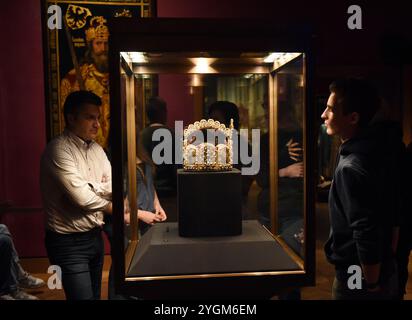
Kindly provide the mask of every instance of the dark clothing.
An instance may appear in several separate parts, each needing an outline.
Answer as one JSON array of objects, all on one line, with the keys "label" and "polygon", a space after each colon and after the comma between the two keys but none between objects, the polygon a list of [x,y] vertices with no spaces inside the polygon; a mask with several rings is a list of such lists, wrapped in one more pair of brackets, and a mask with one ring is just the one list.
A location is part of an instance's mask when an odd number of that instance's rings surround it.
[{"label": "dark clothing", "polygon": [[[154,205],[155,195],[155,191],[151,165],[147,164],[140,164],[140,170],[137,170],[137,186],[138,200],[137,198],[138,209],[155,213]],[[139,221],[139,229],[143,235],[147,231],[150,226],[143,221]]]},{"label": "dark clothing", "polygon": [[336,266],[336,278],[344,284],[349,276],[347,272],[350,265],[368,265],[381,263],[380,284],[385,284],[395,271],[395,265],[392,246],[393,227],[399,226],[400,210],[399,183],[396,179],[397,168],[393,160],[399,150],[400,145],[398,143],[401,133],[395,125],[382,123],[372,127],[360,135],[343,143],[339,150],[337,163],[329,195],[329,206],[331,226],[331,234],[325,246],[325,251],[328,261]]},{"label": "dark clothing", "polygon": [[[0,295],[18,291],[18,286],[19,280],[23,278],[26,272],[21,268],[20,261],[16,249],[15,249],[12,236],[7,226],[3,224],[0,224],[0,267],[1,271],[0,276]],[[10,260],[8,259],[9,255],[9,249],[11,252],[11,256]],[[8,266],[8,269],[5,268]]]},{"label": "dark clothing", "polygon": [[367,290],[366,284],[363,280],[362,289],[349,289],[346,281],[342,281],[335,277],[332,288],[332,296],[333,300],[392,300],[396,296],[397,282],[396,272],[389,277],[384,286],[380,287],[382,288],[376,292],[372,292]]},{"label": "dark clothing", "polygon": [[[240,135],[237,131],[233,130],[232,135],[233,147],[232,145],[233,163],[233,167],[241,171],[242,173],[242,168],[250,168],[252,165],[252,163],[246,164],[246,159],[242,157],[241,151],[245,151],[242,146],[247,145],[247,150],[248,156],[252,156],[252,147],[244,136]],[[242,215],[243,219],[248,219],[250,215],[247,204],[248,203],[249,193],[250,188],[255,178],[255,175],[247,175],[241,174],[241,191],[242,211]]]},{"label": "dark clothing", "polygon": [[[292,229],[296,234],[303,224],[304,200],[304,187],[303,178],[278,177],[278,200],[279,204],[278,209],[279,223],[280,223],[279,227],[281,231],[289,229],[291,225],[296,225],[296,229]],[[287,143],[291,138],[295,142],[299,143],[299,147],[303,146],[302,132],[297,130],[293,131],[282,130],[278,129],[278,157],[279,169],[285,168],[297,162],[290,158]],[[294,241],[292,247],[296,247],[296,241]]]},{"label": "dark clothing", "polygon": [[[303,202],[304,198],[303,191],[303,178],[298,178],[278,177],[278,205],[277,209],[278,227],[277,231],[284,241],[298,254],[302,256],[302,244],[298,238],[299,233],[303,230],[304,223],[303,218]],[[260,157],[261,161],[260,170],[256,177],[257,184],[262,188],[258,196],[257,204],[260,217],[260,223],[270,230],[271,228],[270,205],[270,171],[269,134],[267,133],[261,136],[260,145]],[[278,130],[278,168],[282,169],[297,162],[290,158],[287,145],[289,140],[293,138],[293,142],[298,142],[300,148],[302,145],[302,135],[301,131],[295,130]],[[300,300],[301,294],[299,288],[294,288],[289,291],[279,295],[279,300]]]},{"label": "dark clothing", "polygon": [[172,164],[156,164],[156,173],[154,181],[154,184],[160,198],[166,196],[174,196],[176,193],[176,167],[173,163],[175,162],[174,159],[175,154],[174,133],[167,127],[163,125],[162,126],[150,126],[144,129],[141,133],[142,144],[150,158],[152,159],[152,153],[155,147],[164,141],[153,141],[152,137],[155,130],[160,129],[165,129],[169,131],[171,135],[172,139],[172,143],[171,147],[172,151]]},{"label": "dark clothing", "polygon": [[104,246],[101,234],[101,228],[96,228],[89,231],[69,234],[62,234],[46,230],[45,244],[49,258],[51,264],[59,266],[62,272],[62,282],[67,300],[99,300],[101,295],[101,284],[104,255]]},{"label": "dark clothing", "polygon": [[399,234],[399,240],[396,254],[396,258],[398,266],[399,278],[399,289],[398,298],[403,300],[403,297],[406,292],[406,287],[408,279],[408,271],[409,257],[412,246],[412,202],[410,199],[412,192],[412,144],[410,144],[407,149],[404,156],[404,164],[402,167],[404,170],[400,176],[403,178],[401,191],[402,199],[402,213]]},{"label": "dark clothing", "polygon": [[11,292],[10,287],[13,283],[12,272],[11,274],[12,258],[13,246],[12,241],[10,237],[4,234],[0,234],[0,295],[8,294]]},{"label": "dark clothing", "polygon": [[[299,232],[300,227],[303,223],[303,179],[299,178],[279,177],[278,182],[278,217],[279,233],[284,233],[293,235]],[[261,215],[260,222],[270,229],[270,175],[269,134],[264,134],[261,138],[261,152],[260,156],[261,162],[260,170],[256,178],[257,183],[262,189],[258,196],[258,209]],[[279,170],[297,162],[290,158],[286,144],[292,138],[294,142],[298,142],[300,147],[302,146],[302,140],[300,131],[291,131],[279,130],[278,143],[278,164]],[[294,240],[287,243],[294,248],[301,246]],[[285,237],[289,240],[291,236]],[[295,227],[290,229],[293,225]]]}]

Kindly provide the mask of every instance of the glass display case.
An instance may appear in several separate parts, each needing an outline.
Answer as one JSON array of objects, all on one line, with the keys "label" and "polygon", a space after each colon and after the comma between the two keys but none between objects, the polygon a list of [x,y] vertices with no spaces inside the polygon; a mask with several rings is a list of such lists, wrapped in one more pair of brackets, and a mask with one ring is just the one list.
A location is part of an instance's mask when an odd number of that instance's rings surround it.
[{"label": "glass display case", "polygon": [[[302,30],[276,28],[270,22],[245,20],[163,19],[143,19],[139,21],[117,19],[111,22],[110,53],[111,145],[113,176],[114,238],[112,251],[117,291],[144,298],[211,297],[241,297],[268,298],[290,287],[314,285],[315,271],[314,198],[315,155],[310,82],[310,37]],[[157,212],[154,202],[156,197],[150,190],[163,187],[155,179],[166,164],[174,177],[171,193],[156,193],[168,217],[151,225],[138,218],[138,210]],[[152,96],[159,96],[167,102],[167,123],[152,131],[151,142],[156,142],[150,153],[143,142],[142,129],[160,124],[147,121],[146,112]],[[130,223],[124,223],[124,212],[130,212]]]}]

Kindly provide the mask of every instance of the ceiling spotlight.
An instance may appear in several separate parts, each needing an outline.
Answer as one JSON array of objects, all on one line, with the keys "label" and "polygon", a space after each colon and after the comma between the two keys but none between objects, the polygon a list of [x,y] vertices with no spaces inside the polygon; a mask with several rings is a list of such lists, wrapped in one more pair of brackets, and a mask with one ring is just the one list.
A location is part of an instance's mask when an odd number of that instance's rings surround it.
[{"label": "ceiling spotlight", "polygon": [[137,63],[144,63],[148,62],[148,61],[144,53],[142,52],[130,52],[129,54],[131,58],[132,62]]},{"label": "ceiling spotlight", "polygon": [[190,59],[195,66],[194,67],[192,70],[189,71],[192,73],[212,73],[216,71],[212,68],[211,69],[211,64],[217,59],[211,58],[192,58]]},{"label": "ceiling spotlight", "polygon": [[269,55],[265,57],[263,61],[266,63],[272,63],[276,60],[280,58],[285,53],[275,52],[274,53],[270,53]]},{"label": "ceiling spotlight", "polygon": [[126,60],[127,63],[133,62],[134,63],[144,63],[148,62],[147,57],[146,59],[145,53],[141,52],[121,52],[122,57]]}]

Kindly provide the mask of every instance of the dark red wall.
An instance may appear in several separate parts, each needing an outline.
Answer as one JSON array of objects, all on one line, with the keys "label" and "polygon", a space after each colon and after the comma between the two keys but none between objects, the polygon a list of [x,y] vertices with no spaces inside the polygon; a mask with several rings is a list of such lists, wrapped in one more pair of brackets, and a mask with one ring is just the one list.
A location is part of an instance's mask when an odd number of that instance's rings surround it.
[{"label": "dark red wall", "polygon": [[[45,108],[43,76],[40,0],[25,0],[23,1],[4,1],[0,14],[0,36],[1,42],[0,63],[0,202],[9,200],[17,209],[2,216],[1,221],[9,226],[14,235],[16,247],[21,256],[45,256],[43,242],[43,220],[38,180],[40,155],[46,143],[45,130]],[[397,68],[396,61],[388,61],[394,65],[382,70],[380,64],[389,60],[384,53],[393,54],[405,35],[412,30],[410,19],[406,19],[410,11],[405,3],[394,1],[373,6],[370,0],[368,6],[359,1],[364,13],[364,31],[349,31],[346,26],[347,15],[346,11],[351,2],[344,1],[337,5],[330,1],[315,1],[217,0],[200,1],[188,0],[157,0],[158,17],[267,17],[282,24],[296,22],[310,24],[317,36],[314,40],[316,47],[316,81],[315,89],[317,93],[327,93],[327,83],[330,78],[352,71],[354,74],[375,75],[390,87],[391,94],[399,95],[394,100],[399,100],[400,80],[396,78]],[[180,97],[165,87],[161,87],[159,93],[165,97],[176,116],[189,120],[191,113],[179,114],[176,107]],[[385,35],[398,34],[401,40],[392,47],[382,50]],[[175,85],[181,88],[185,81],[182,77]]]},{"label": "dark red wall", "polygon": [[171,128],[175,128],[174,119],[178,119],[183,121],[185,126],[193,122],[193,98],[189,92],[190,88],[189,86],[190,78],[186,75],[180,75],[168,74],[166,75],[159,75],[159,96],[163,98],[167,102],[168,114],[168,126]]},{"label": "dark red wall", "polygon": [[4,215],[2,221],[8,225],[14,236],[15,244],[21,256],[41,256],[45,254],[42,241],[43,233],[43,217],[41,209],[41,201],[39,189],[39,159],[46,142],[45,133],[45,117],[43,77],[42,48],[40,13],[40,1],[23,1],[21,2],[5,2],[0,13],[0,24],[1,42],[0,59],[1,63],[0,76],[0,139],[1,143],[0,168],[0,201],[11,201],[14,207],[22,208]]}]

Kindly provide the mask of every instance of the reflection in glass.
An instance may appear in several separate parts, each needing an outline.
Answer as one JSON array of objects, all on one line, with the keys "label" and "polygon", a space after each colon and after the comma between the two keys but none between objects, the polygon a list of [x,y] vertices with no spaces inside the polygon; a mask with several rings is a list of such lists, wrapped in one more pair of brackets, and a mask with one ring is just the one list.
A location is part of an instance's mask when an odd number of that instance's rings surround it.
[{"label": "reflection in glass", "polygon": [[[269,253],[273,253],[273,261],[263,259],[257,269],[248,266],[247,260],[233,268],[232,262],[219,257],[220,264],[216,261],[198,265],[199,269],[191,270],[192,261],[175,265],[172,274],[184,274],[188,272],[226,272],[233,270],[244,272],[284,270],[277,264],[282,260],[276,258],[278,251],[276,236],[280,236],[298,255],[305,240],[304,223],[303,127],[304,89],[303,55],[297,56],[279,69],[273,65],[263,63],[263,54],[254,60],[239,58],[212,59],[204,74],[195,73],[187,60],[194,53],[173,53],[152,55],[148,53],[149,61],[133,65],[134,77],[141,80],[148,76],[160,79],[156,85],[159,94],[167,106],[167,121],[150,121],[142,115],[150,106],[150,98],[135,86],[133,96],[136,119],[131,120],[131,112],[125,112],[124,126],[129,127],[132,120],[136,125],[135,131],[126,133],[126,141],[133,135],[136,139],[137,160],[142,160],[139,134],[145,125],[144,131],[148,131],[150,150],[162,142],[150,140],[155,127],[164,129],[185,117],[183,127],[202,119],[214,119],[229,127],[232,118],[236,130],[233,137],[234,168],[241,169],[253,164],[238,163],[242,145],[246,147],[247,156],[252,156],[253,137],[251,129],[259,129],[260,147],[258,160],[260,169],[255,175],[242,175],[240,184],[243,226],[257,237],[266,237]],[[135,276],[170,276],[170,267],[163,264],[154,266],[151,262],[149,252],[165,258],[175,250],[180,253],[180,245],[185,242],[177,233],[178,228],[176,200],[179,195],[173,190],[159,196],[161,204],[166,203],[165,210],[169,220],[164,224],[157,224],[146,233],[141,221],[127,232],[129,239],[136,240],[137,250],[129,264],[129,274]],[[144,179],[156,180],[146,160],[131,166],[129,153],[123,156],[124,162],[126,179],[125,196],[141,210],[144,201],[154,204]],[[298,270],[302,266],[293,258],[284,260],[292,263],[289,270]],[[209,199],[204,206],[207,210],[223,204]],[[184,136],[170,130],[174,145]],[[203,240],[193,239],[193,244],[197,241],[213,244],[215,240],[211,237]],[[136,198],[131,197],[130,187],[134,184],[130,181],[135,181]],[[195,192],[205,194],[204,185],[196,185]],[[195,141],[188,152],[193,156],[198,147]],[[207,158],[209,149],[202,147],[201,159]],[[132,234],[139,229],[142,236],[138,241]],[[173,169],[174,177],[181,164],[175,162]],[[187,160],[195,163],[200,159],[194,157]],[[122,148],[127,153],[131,143]],[[146,206],[148,211],[153,211],[152,206]],[[242,135],[240,129],[249,129]],[[155,181],[157,188],[163,186]],[[235,259],[244,259],[238,254]],[[211,154],[216,155],[215,147]],[[273,236],[266,231],[275,232]],[[203,254],[212,254],[209,250]]]},{"label": "reflection in glass", "polygon": [[304,96],[303,85],[303,59],[301,58],[287,66],[277,74],[277,89],[278,147],[278,166],[279,170],[278,187],[277,207],[278,219],[277,225],[278,229],[278,233],[285,241],[296,253],[301,254],[303,238],[304,186],[303,139],[303,111],[304,104],[303,100]]}]

